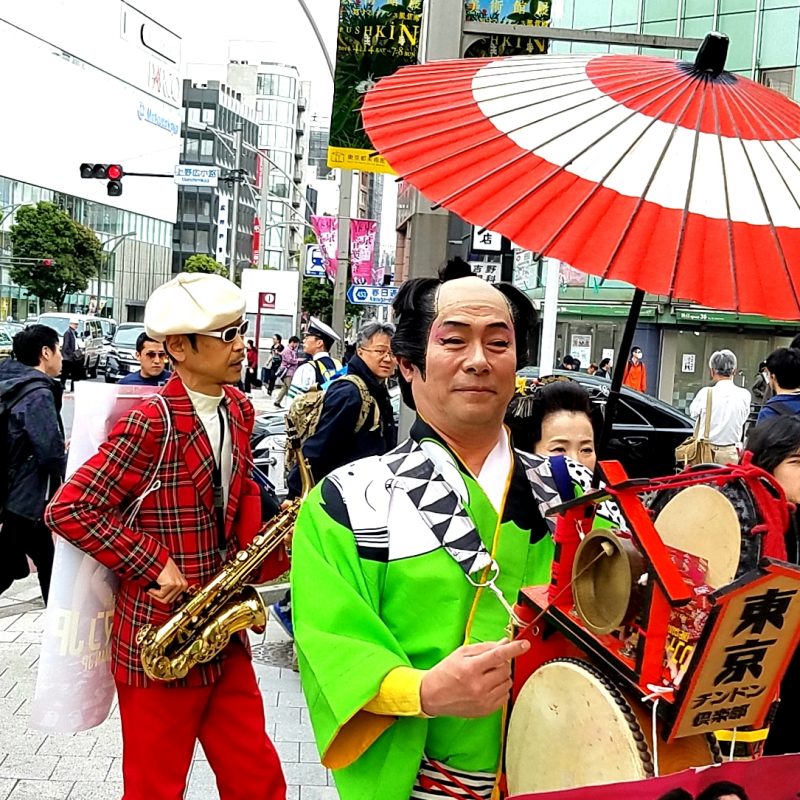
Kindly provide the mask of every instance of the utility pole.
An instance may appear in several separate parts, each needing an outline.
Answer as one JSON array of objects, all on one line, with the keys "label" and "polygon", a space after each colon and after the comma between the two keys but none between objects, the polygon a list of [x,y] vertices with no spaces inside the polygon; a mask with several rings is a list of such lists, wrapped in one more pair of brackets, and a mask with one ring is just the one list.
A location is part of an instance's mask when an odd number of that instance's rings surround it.
[{"label": "utility pole", "polygon": [[266,235],[271,215],[269,201],[270,162],[269,151],[265,150],[263,153],[259,150],[261,169],[260,219],[259,260],[259,269],[266,269]]},{"label": "utility pole", "polygon": [[238,243],[238,224],[240,189],[243,178],[242,171],[242,126],[237,126],[234,130],[234,179],[231,222],[231,234],[229,270],[229,278],[233,283],[236,279],[236,270]]},{"label": "utility pole", "polygon": [[[359,173],[351,170],[343,169],[341,173],[341,179],[338,222],[339,222],[337,263],[337,271],[334,285],[333,300],[332,327],[340,336],[344,336],[345,308],[347,285],[347,278],[349,259],[349,223],[352,216],[352,199],[358,197]],[[343,352],[343,345],[341,341],[333,346],[339,351]]]}]

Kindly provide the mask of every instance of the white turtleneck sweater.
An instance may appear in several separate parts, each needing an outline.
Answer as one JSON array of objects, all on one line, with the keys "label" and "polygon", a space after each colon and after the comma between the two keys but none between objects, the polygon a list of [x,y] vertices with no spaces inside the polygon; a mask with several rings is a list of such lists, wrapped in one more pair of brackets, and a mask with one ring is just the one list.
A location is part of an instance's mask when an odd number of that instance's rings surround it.
[{"label": "white turtleneck sweater", "polygon": [[[224,393],[215,397],[193,391],[186,387],[187,393],[209,439],[215,463],[220,459],[220,419],[217,411],[221,402],[224,398]],[[223,405],[224,435],[222,450],[221,474],[225,505],[227,509],[232,472],[232,440],[227,411]]]}]

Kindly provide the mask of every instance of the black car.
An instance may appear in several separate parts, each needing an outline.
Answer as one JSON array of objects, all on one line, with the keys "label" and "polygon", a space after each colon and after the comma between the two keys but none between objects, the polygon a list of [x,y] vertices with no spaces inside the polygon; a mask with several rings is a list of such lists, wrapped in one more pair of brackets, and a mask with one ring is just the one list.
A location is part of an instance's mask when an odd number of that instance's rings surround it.
[{"label": "black car", "polygon": [[[674,449],[692,433],[694,424],[691,418],[662,401],[623,386],[609,447],[606,452],[598,455],[602,460],[620,460],[630,477],[656,477],[675,473],[676,466]],[[578,372],[555,370],[553,374],[570,378],[578,382],[589,392],[592,402],[604,409],[610,389],[610,380]],[[538,377],[539,371],[537,367],[526,367],[518,372],[519,377],[532,378]]]},{"label": "black car", "polygon": [[129,373],[139,371],[140,365],[135,355],[135,347],[138,336],[144,331],[144,325],[140,323],[123,323],[118,326],[111,341],[111,346],[107,354],[105,372],[105,381],[113,384]]}]

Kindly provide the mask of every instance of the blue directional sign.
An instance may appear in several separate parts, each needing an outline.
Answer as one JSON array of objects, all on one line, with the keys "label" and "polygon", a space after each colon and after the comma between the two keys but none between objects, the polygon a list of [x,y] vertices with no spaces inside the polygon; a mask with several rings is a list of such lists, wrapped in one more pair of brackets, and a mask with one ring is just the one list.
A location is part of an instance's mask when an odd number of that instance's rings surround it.
[{"label": "blue directional sign", "polygon": [[399,288],[392,286],[379,286],[351,285],[347,292],[347,297],[348,301],[355,304],[372,305],[389,305],[394,299]]}]

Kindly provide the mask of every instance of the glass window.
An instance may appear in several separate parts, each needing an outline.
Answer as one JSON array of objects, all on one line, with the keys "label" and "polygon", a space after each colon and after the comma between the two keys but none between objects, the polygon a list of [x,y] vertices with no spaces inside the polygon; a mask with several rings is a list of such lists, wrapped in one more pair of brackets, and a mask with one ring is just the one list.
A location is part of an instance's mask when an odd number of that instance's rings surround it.
[{"label": "glass window", "polygon": [[181,211],[182,215],[194,217],[197,213],[197,197],[196,192],[190,191],[184,191],[182,195],[181,204]]},{"label": "glass window", "polygon": [[216,111],[214,107],[204,107],[201,112],[201,120],[209,125],[214,125],[216,116]]},{"label": "glass window", "polygon": [[685,0],[685,8],[684,17],[707,16],[714,15],[714,0]]},{"label": "glass window", "polygon": [[213,139],[202,139],[200,142],[200,156],[209,158],[213,156]]},{"label": "glass window", "polygon": [[752,68],[753,56],[753,47],[755,20],[755,13],[748,13],[744,14],[729,14],[720,16],[718,30],[728,35],[730,39],[730,48],[725,68],[730,71],[747,70]]},{"label": "glass window", "polygon": [[209,230],[197,229],[196,250],[199,253],[209,253]]},{"label": "glass window", "polygon": [[644,21],[660,21],[672,19],[676,20],[676,5],[675,0],[645,0],[644,11]]},{"label": "glass window", "polygon": [[188,138],[186,141],[185,157],[190,161],[199,157],[199,140],[195,138]]},{"label": "glass window", "polygon": [[[777,67],[797,63],[797,53],[798,31],[800,27],[800,7],[791,9],[778,9],[765,11],[762,20],[762,30],[759,63],[764,68]],[[786,96],[792,97],[791,93]]]},{"label": "glass window", "polygon": [[273,95],[277,93],[277,76],[265,74],[259,74],[257,78],[257,95]]},{"label": "glass window", "polygon": [[574,27],[579,28],[601,28],[610,26],[610,4],[596,0],[575,0],[574,5]]},{"label": "glass window", "polygon": [[194,122],[196,123],[201,121],[201,111],[199,107],[189,107],[187,111],[187,118],[189,122]]},{"label": "glass window", "polygon": [[194,248],[194,244],[195,240],[194,236],[195,232],[193,228],[183,228],[181,231],[181,245],[191,248]]},{"label": "glass window", "polygon": [[286,76],[280,76],[278,79],[278,96],[286,98],[295,98],[296,83],[296,79]]},{"label": "glass window", "polygon": [[211,200],[210,196],[198,195],[197,200],[197,215],[203,217],[210,217],[211,213]]},{"label": "glass window", "polygon": [[794,97],[795,76],[796,70],[793,68],[784,68],[782,69],[765,69],[760,71],[759,77],[759,81],[763,84],[791,98]]},{"label": "glass window", "polygon": [[611,22],[612,26],[637,23],[638,18],[638,12],[639,4],[638,0],[613,0],[611,15]]},{"label": "glass window", "polygon": [[726,13],[746,11],[752,11],[754,4],[751,0],[720,0],[720,13],[724,14]]}]

